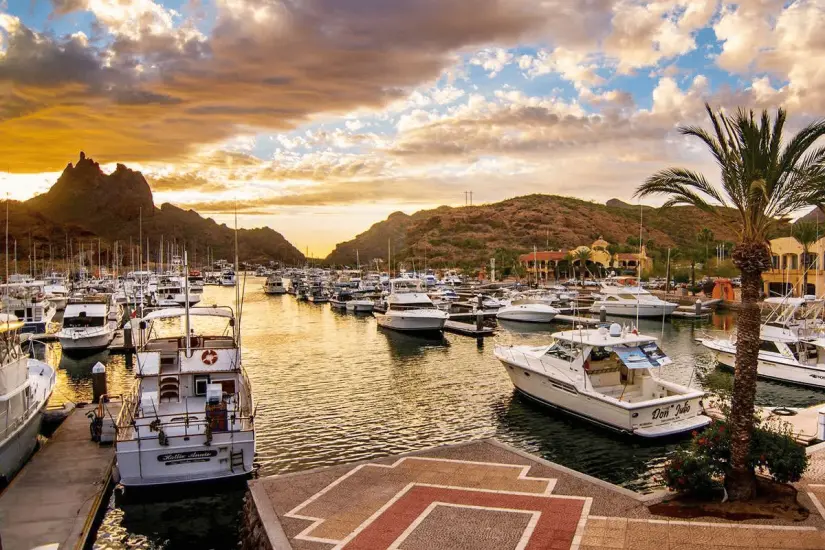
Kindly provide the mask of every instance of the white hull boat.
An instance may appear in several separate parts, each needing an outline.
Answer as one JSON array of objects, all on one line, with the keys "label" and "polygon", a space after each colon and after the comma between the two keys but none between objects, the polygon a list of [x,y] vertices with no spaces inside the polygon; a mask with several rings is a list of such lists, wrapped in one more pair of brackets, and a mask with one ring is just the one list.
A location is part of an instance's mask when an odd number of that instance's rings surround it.
[{"label": "white hull boat", "polygon": [[665,380],[659,376],[660,369],[671,362],[655,344],[655,338],[628,332],[615,324],[609,328],[576,330],[555,333],[553,344],[541,347],[496,345],[494,354],[502,363],[517,390],[534,400],[612,429],[648,438],[662,437],[693,431],[709,424],[711,419],[702,413],[704,392]]},{"label": "white hull boat", "polygon": [[448,318],[448,313],[435,309],[423,309],[417,310],[394,311],[389,310],[385,313],[373,313],[377,321],[378,325],[384,328],[405,332],[429,332],[442,331],[445,323]]},{"label": "white hull boat", "polygon": [[374,308],[374,303],[372,300],[364,299],[354,299],[346,302],[345,307],[347,312],[372,312]]},{"label": "white hull boat", "polygon": [[64,315],[63,326],[57,335],[63,350],[70,351],[78,351],[102,349],[108,347],[114,337],[117,324],[117,312],[109,309],[108,303],[102,302],[91,302],[89,303],[72,303],[68,304]]},{"label": "white hull boat", "polygon": [[496,318],[501,320],[537,323],[549,323],[559,314],[559,310],[549,305],[534,303],[527,303],[507,306],[500,308],[496,314]]},{"label": "white hull boat", "polygon": [[27,359],[20,348],[19,332],[24,326],[13,316],[3,314],[0,323],[0,337],[4,342],[7,352],[2,359],[3,363],[0,367],[0,413],[5,420],[0,431],[0,479],[8,482],[19,470],[31,454],[35,447],[44,409],[53,391],[56,381],[55,371],[50,365],[34,359]]},{"label": "white hull boat", "polygon": [[[657,297],[639,286],[616,284],[610,279],[601,285],[600,293],[589,309],[591,313],[599,313],[604,306],[607,315],[616,316],[648,318],[659,318],[672,314],[678,307],[677,303],[668,302]],[[622,277],[615,280],[621,281]]]}]

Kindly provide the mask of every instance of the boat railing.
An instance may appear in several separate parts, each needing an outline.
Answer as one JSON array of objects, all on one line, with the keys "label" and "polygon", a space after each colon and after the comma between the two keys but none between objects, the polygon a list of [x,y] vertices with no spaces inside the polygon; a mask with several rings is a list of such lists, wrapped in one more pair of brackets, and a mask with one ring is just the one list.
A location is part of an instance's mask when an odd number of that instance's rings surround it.
[{"label": "boat railing", "polygon": [[22,415],[9,424],[7,415],[6,420],[6,425],[0,432],[0,441],[5,440],[9,434],[11,434],[27,421],[40,405],[41,403],[35,399],[32,399],[32,401]]}]

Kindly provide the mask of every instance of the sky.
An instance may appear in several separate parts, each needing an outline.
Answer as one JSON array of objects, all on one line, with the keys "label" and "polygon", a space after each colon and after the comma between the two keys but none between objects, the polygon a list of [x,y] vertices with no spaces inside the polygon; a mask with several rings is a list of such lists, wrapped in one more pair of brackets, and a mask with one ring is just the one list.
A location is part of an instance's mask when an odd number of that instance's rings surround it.
[{"label": "sky", "polygon": [[144,173],[159,204],[166,201],[227,223],[237,203],[241,227],[271,226],[303,251],[318,257],[396,211],[412,212],[441,205],[463,206],[470,190],[476,205],[531,193],[561,194],[601,202],[614,197],[633,202],[634,189],[651,173],[673,165],[704,171],[712,180],[716,172],[707,152],[677,132],[679,125],[705,124],[704,102],[723,109],[787,107],[793,129],[825,113],[825,0],[742,0],[735,3],[695,0],[0,0],[0,190],[19,200],[45,191],[81,150],[111,171],[118,161]]}]

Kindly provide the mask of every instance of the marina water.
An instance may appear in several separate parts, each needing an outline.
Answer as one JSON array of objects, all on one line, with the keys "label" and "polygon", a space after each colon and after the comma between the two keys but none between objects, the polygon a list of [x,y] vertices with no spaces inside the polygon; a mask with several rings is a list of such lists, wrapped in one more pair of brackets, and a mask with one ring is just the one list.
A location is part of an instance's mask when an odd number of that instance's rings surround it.
[{"label": "marina water", "polygon": [[[265,296],[261,290],[262,279],[247,278],[242,322],[243,360],[253,386],[256,402],[257,462],[264,476],[356,461],[481,438],[492,437],[565,466],[641,492],[657,487],[656,474],[665,456],[679,441],[651,442],[613,433],[535,404],[516,394],[506,372],[491,352],[494,343],[543,345],[553,331],[571,328],[567,325],[539,326],[501,322],[496,337],[482,341],[448,333],[442,338],[422,338],[378,329],[373,317],[336,312],[328,306],[296,301],[291,295]],[[217,491],[208,488],[164,489],[136,498],[116,493],[110,500],[94,548],[186,549],[233,548],[237,545],[244,488]],[[675,363],[665,368],[664,376],[682,383],[699,384],[693,367],[707,368],[713,359],[694,339],[704,331],[732,329],[734,316],[716,315],[709,321],[641,322],[641,332],[662,336],[662,347]],[[58,386],[52,401],[89,402],[92,396],[91,368],[97,360],[106,363],[110,394],[124,393],[134,381],[123,357],[100,354],[78,360],[62,357],[57,344],[48,350],[49,359],[58,365]],[[759,381],[757,402],[762,405],[807,406],[825,401],[825,392]],[[206,287],[202,304],[232,304],[234,288]]]}]

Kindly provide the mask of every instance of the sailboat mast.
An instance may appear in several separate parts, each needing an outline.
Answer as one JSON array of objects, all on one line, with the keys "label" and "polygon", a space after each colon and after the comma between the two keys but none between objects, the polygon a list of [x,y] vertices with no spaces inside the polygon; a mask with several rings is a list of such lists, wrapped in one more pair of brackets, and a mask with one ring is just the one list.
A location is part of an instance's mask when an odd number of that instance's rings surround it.
[{"label": "sailboat mast", "polygon": [[8,295],[9,273],[9,199],[7,193],[6,202],[6,211],[5,244],[6,253],[5,272],[5,281],[6,285],[5,290],[6,296]]},{"label": "sailboat mast", "polygon": [[[191,357],[190,313],[189,292],[189,277],[185,275],[184,279],[185,301],[185,321],[186,343],[186,356]],[[187,252],[184,250],[183,256],[184,268],[185,273],[188,273],[188,259]]]}]

